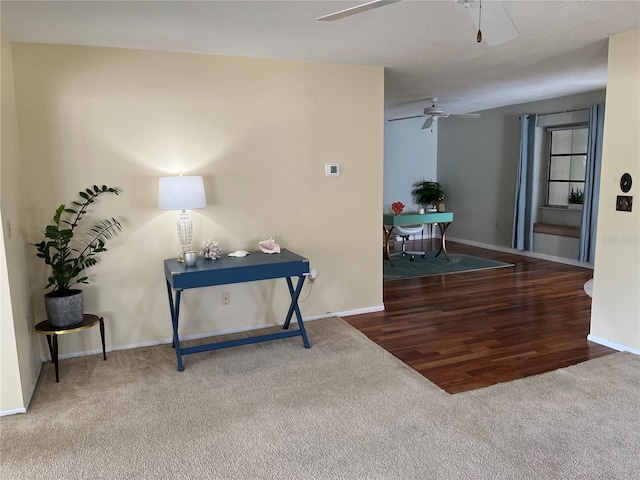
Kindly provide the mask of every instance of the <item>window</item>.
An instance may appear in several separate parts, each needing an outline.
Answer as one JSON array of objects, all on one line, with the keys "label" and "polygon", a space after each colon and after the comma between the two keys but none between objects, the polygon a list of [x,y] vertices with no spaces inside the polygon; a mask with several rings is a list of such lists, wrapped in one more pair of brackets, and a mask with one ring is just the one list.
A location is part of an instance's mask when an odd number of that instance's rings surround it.
[{"label": "window", "polygon": [[582,204],[582,200],[584,192],[587,148],[588,127],[565,127],[549,129],[550,133],[549,162],[547,193],[547,206],[562,207],[574,203]]}]

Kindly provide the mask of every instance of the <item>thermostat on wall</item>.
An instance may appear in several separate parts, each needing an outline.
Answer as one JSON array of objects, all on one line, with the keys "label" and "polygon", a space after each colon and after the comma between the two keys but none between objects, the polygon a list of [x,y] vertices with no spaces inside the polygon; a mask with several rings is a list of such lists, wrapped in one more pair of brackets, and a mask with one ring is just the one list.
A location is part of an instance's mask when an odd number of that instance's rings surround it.
[{"label": "thermostat on wall", "polygon": [[328,176],[339,176],[340,174],[340,164],[338,163],[329,163],[325,164],[325,175]]}]

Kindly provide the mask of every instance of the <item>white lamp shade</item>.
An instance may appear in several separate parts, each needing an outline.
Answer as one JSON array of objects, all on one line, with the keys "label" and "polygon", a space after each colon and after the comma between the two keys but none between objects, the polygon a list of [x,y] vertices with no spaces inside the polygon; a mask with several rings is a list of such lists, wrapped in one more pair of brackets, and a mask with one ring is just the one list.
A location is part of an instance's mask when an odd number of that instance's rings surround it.
[{"label": "white lamp shade", "polygon": [[207,204],[202,176],[173,176],[159,178],[158,203],[158,208],[165,210],[188,210],[206,208]]}]

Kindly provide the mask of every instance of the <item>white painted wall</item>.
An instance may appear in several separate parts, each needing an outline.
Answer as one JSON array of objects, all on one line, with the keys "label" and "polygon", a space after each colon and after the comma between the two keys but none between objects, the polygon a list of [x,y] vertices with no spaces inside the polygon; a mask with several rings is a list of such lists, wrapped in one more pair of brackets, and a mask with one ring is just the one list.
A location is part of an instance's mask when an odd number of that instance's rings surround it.
[{"label": "white painted wall", "polygon": [[[609,38],[608,73],[602,171],[600,190],[598,230],[595,260],[590,339],[625,350],[631,350],[640,353],[640,135],[640,37],[640,29]],[[623,194],[619,186],[620,178],[626,171],[633,176],[632,189],[626,194],[635,197],[632,213],[615,211],[616,197]]]},{"label": "white painted wall", "polygon": [[385,205],[400,201],[408,207],[417,208],[411,197],[412,186],[415,182],[423,180],[437,180],[437,149],[438,127],[436,121],[432,129],[421,130],[424,120],[420,118],[394,122],[385,122],[384,131],[384,184],[383,201]]}]

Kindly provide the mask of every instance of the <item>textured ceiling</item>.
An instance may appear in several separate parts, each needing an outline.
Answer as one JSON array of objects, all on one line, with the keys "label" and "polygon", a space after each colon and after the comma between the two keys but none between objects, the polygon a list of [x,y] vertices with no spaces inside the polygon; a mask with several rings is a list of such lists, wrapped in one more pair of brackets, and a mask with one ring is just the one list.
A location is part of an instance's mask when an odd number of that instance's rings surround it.
[{"label": "textured ceiling", "polygon": [[453,0],[415,1],[406,0],[332,22],[318,22],[314,18],[365,2],[307,1],[132,1],[126,2],[104,1],[1,1],[2,35],[11,41],[102,46],[307,61],[385,66],[385,116],[420,114],[428,97],[439,96],[441,105],[451,112],[462,113],[595,90],[605,88],[608,36],[640,28],[640,1],[501,1],[520,34],[510,42],[494,46],[476,43],[476,27],[465,8]]}]

